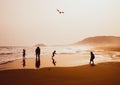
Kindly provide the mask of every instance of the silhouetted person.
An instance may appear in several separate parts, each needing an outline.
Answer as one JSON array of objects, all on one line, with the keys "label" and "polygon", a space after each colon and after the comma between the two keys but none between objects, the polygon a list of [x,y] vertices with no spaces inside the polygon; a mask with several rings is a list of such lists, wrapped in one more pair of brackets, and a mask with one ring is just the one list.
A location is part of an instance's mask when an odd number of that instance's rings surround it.
[{"label": "silhouetted person", "polygon": [[26,51],[27,50],[23,49],[23,67],[27,66],[26,65],[25,59]]},{"label": "silhouetted person", "polygon": [[23,57],[25,57],[26,53],[26,51],[27,50],[23,49]]},{"label": "silhouetted person", "polygon": [[53,53],[52,52],[52,57],[54,57],[56,53],[55,49]]},{"label": "silhouetted person", "polygon": [[35,51],[36,53],[36,59],[38,57],[39,59],[40,55],[40,48],[38,46]]},{"label": "silhouetted person", "polygon": [[56,62],[54,58],[53,59],[54,55],[55,57],[56,51],[55,49],[52,54],[52,62],[54,66],[56,66]]},{"label": "silhouetted person", "polygon": [[36,68],[39,68],[40,66],[40,57],[37,58],[36,56],[36,63],[35,64]]},{"label": "silhouetted person", "polygon": [[54,66],[56,66],[56,62],[54,58],[52,56],[52,62]]},{"label": "silhouetted person", "polygon": [[91,53],[90,51],[90,65],[94,65],[94,62],[95,56],[92,51]]}]

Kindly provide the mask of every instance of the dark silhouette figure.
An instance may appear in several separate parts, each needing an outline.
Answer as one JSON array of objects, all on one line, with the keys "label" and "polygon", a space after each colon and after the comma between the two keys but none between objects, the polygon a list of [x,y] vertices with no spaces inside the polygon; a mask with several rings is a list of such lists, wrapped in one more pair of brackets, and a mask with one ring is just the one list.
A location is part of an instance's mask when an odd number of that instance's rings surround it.
[{"label": "dark silhouette figure", "polygon": [[36,55],[36,63],[35,64],[36,68],[39,68],[40,66],[40,48],[38,46],[35,51]]},{"label": "dark silhouette figure", "polygon": [[53,59],[54,55],[55,57],[56,51],[55,49],[52,54],[52,62],[54,66],[56,66],[56,62],[54,58]]},{"label": "dark silhouette figure", "polygon": [[52,59],[55,55],[56,53],[55,49],[52,54]]},{"label": "dark silhouette figure", "polygon": [[56,62],[54,58],[52,56],[52,62],[54,66],[56,66]]},{"label": "dark silhouette figure", "polygon": [[38,46],[35,51],[36,53],[36,59],[38,57],[39,59],[40,55],[40,48]]},{"label": "dark silhouette figure", "polygon": [[23,67],[25,67],[26,66],[25,57],[23,57]]},{"label": "dark silhouette figure", "polygon": [[25,59],[26,51],[27,50],[23,49],[23,67],[27,66],[26,65]]},{"label": "dark silhouette figure", "polygon": [[39,68],[40,66],[40,57],[37,58],[36,56],[36,63],[35,64],[36,68]]},{"label": "dark silhouette figure", "polygon": [[26,50],[24,48],[23,50],[23,58],[24,58],[26,54]]},{"label": "dark silhouette figure", "polygon": [[93,52],[90,52],[90,57],[91,55],[90,60],[90,65],[94,65],[95,54],[94,56]]}]

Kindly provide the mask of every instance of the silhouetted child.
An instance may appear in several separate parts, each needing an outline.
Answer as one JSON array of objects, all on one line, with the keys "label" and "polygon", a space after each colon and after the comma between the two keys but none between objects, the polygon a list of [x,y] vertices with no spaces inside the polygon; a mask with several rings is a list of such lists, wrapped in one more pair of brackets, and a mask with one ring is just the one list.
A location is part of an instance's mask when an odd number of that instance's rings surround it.
[{"label": "silhouetted child", "polygon": [[54,55],[55,57],[56,51],[55,49],[52,54],[52,62],[54,66],[56,66],[56,62],[54,58],[53,59]]},{"label": "silhouetted child", "polygon": [[52,52],[52,57],[54,57],[56,53],[55,49],[53,53]]},{"label": "silhouetted child", "polygon": [[95,56],[92,51],[91,53],[90,51],[90,65],[94,65],[94,62]]},{"label": "silhouetted child", "polygon": [[23,48],[23,58],[25,58],[26,52],[25,48],[24,50]]}]

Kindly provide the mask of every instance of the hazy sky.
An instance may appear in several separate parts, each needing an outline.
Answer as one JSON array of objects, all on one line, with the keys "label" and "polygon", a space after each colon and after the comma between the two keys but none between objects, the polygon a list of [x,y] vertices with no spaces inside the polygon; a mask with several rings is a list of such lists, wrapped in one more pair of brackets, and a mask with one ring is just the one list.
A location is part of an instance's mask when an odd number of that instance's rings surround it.
[{"label": "hazy sky", "polygon": [[[33,45],[38,43],[53,44],[67,44],[82,40],[83,39],[90,36],[109,35],[120,36],[120,0],[0,0],[0,45]],[[58,14],[57,9],[61,10],[65,12],[64,14]]]}]

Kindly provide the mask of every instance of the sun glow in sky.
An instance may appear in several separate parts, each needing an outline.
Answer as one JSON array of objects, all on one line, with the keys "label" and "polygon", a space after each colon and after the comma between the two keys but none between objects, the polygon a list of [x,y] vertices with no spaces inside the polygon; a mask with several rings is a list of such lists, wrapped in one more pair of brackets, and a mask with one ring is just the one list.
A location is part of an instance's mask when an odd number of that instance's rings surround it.
[{"label": "sun glow in sky", "polygon": [[[38,43],[53,44],[67,44],[82,40],[83,39],[87,37],[94,36],[107,35],[120,36],[120,0],[0,0],[0,45],[33,45]],[[64,14],[58,14],[57,9],[61,10],[65,12]]]}]

